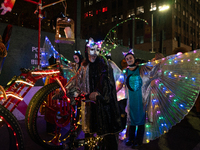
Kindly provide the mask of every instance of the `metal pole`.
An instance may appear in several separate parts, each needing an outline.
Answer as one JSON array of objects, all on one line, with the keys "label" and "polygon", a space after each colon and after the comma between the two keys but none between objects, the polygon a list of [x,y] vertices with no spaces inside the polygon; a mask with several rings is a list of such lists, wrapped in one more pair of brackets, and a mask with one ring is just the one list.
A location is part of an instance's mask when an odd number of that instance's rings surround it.
[{"label": "metal pole", "polygon": [[135,39],[135,16],[133,16],[132,27],[132,49],[134,49]]},{"label": "metal pole", "polygon": [[151,30],[152,28],[151,32],[152,38],[151,37],[152,41],[151,39],[152,45],[152,49],[151,53],[154,53],[154,48],[153,41],[154,43],[153,34],[153,12],[151,15]]},{"label": "metal pole", "polygon": [[39,21],[38,25],[39,23],[38,28],[38,70],[40,67],[40,46],[41,32],[41,25],[42,11],[41,13],[42,7],[42,0],[39,0],[38,6],[39,6],[38,10],[39,8],[39,14],[38,15],[39,20],[38,23]]}]

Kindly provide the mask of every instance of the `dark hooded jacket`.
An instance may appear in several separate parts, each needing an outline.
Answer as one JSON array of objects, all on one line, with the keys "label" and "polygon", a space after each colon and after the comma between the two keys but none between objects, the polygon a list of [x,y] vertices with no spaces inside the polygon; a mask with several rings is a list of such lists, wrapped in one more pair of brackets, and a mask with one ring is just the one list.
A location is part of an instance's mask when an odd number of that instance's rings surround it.
[{"label": "dark hooded jacket", "polygon": [[[98,56],[95,61],[94,63],[83,63],[84,65],[79,70],[72,80],[76,80],[76,84],[74,85],[78,86],[83,89],[82,87],[86,87],[88,86],[83,84],[87,84],[87,82],[83,82],[84,79],[82,77],[88,78],[89,84],[89,89],[88,94],[92,93],[93,92],[99,92],[99,95],[95,98],[97,99],[96,104],[91,103],[90,110],[90,133],[98,132],[96,133],[99,135],[104,135],[110,133],[116,133],[121,131],[121,123],[119,109],[118,110],[116,91],[115,83],[113,75],[113,71],[107,60],[103,57],[102,56]],[[67,88],[69,88],[70,83],[68,83]],[[82,81],[81,83],[79,82]]]}]

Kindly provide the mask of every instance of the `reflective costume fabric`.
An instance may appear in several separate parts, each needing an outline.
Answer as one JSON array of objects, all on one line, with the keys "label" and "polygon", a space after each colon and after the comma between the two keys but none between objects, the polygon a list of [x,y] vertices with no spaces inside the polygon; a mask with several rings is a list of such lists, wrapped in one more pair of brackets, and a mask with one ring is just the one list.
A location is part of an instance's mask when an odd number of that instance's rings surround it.
[{"label": "reflective costume fabric", "polygon": [[139,67],[136,68],[136,69],[132,71],[128,69],[127,72],[127,81],[130,86],[131,89],[128,89],[129,97],[129,107],[130,113],[129,111],[130,117],[131,125],[143,125],[145,122],[145,112],[143,108],[142,95],[142,90],[141,88],[142,84],[142,80],[140,76]]}]

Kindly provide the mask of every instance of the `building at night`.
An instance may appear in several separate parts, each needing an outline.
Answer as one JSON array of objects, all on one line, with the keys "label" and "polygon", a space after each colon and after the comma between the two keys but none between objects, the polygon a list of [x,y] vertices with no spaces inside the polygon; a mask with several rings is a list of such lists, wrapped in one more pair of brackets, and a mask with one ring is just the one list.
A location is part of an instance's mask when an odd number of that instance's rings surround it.
[{"label": "building at night", "polygon": [[[172,54],[172,50],[177,47],[184,47],[188,50],[197,49],[199,48],[200,40],[199,31],[200,33],[200,8],[200,0],[142,0],[138,1],[134,0],[82,0],[81,19],[81,32],[82,38],[88,39],[91,35],[95,40],[100,40],[104,39],[111,29],[113,28],[116,35],[111,35],[111,38],[115,38],[116,43],[122,45],[129,47],[146,51],[152,51],[152,47],[154,52],[161,52],[166,55]],[[128,18],[135,18],[134,21]],[[125,22],[121,24],[119,23],[124,21]],[[152,40],[152,34],[153,36],[153,43]],[[153,22],[153,28],[152,25],[152,20]],[[129,19],[127,22],[125,20]],[[134,28],[136,30],[131,30]]]}]

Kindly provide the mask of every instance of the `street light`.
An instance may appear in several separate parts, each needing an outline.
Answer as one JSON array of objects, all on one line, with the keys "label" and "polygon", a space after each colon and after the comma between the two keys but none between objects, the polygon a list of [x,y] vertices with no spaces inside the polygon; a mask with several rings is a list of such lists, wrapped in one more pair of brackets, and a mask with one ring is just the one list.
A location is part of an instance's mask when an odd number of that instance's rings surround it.
[{"label": "street light", "polygon": [[[152,33],[151,31],[152,36],[151,39],[152,37],[151,43],[152,41],[152,49],[151,53],[156,53],[154,52],[154,48],[153,41],[154,43],[153,36],[153,12],[151,15],[151,23],[152,31],[151,29]],[[164,6],[159,6],[158,10],[159,8],[159,11],[164,11],[170,8],[169,5],[162,5]]]}]

